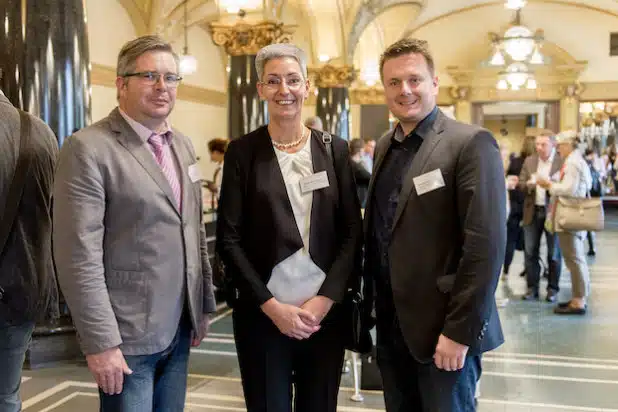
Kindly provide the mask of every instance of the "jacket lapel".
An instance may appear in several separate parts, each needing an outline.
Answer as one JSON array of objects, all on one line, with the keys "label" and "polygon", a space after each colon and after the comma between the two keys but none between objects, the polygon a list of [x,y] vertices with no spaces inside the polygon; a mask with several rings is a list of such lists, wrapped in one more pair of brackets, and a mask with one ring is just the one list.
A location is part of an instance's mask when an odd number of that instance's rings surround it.
[{"label": "jacket lapel", "polygon": [[168,200],[180,217],[180,211],[174,197],[171,187],[160,166],[156,161],[148,146],[148,143],[143,141],[124,119],[120,113],[118,107],[111,112],[109,117],[111,130],[116,133],[118,141],[126,148],[165,194]]},{"label": "jacket lapel", "polygon": [[282,236],[281,243],[276,252],[277,256],[275,264],[279,263],[290,255],[303,247],[302,238],[298,229],[290,200],[288,195],[283,176],[276,154],[271,142],[269,134],[265,126],[264,132],[254,137],[258,139],[254,163],[254,167],[256,183],[264,186],[261,193],[269,198],[268,204],[274,209],[271,212],[281,227],[277,230]]},{"label": "jacket lapel", "polygon": [[442,138],[444,129],[443,124],[444,116],[441,111],[438,111],[437,116],[432,127],[425,137],[419,149],[414,158],[404,179],[397,206],[391,230],[394,230],[403,212],[414,187],[414,183],[413,179],[421,174],[425,165],[430,158],[433,151]]}]

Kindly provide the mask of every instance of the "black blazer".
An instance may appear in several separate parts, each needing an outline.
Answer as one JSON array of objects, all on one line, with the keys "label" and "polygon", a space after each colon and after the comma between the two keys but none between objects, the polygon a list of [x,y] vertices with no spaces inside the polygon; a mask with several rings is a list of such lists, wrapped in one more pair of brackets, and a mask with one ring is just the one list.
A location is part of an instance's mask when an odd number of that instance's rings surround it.
[{"label": "black blazer", "polygon": [[[421,362],[431,362],[439,336],[443,334],[453,340],[470,347],[469,353],[474,354],[494,349],[504,341],[494,297],[505,252],[506,234],[506,197],[503,166],[497,143],[489,131],[450,119],[439,111],[433,125],[425,136],[421,146],[404,178],[397,209],[395,213],[389,250],[391,283],[395,307],[403,335],[412,355]],[[376,149],[374,175],[370,184],[366,212],[365,230],[369,241],[375,181],[391,143],[392,132],[385,135],[379,142]],[[446,185],[418,196],[412,179],[436,169],[441,171]],[[371,261],[374,257],[366,254],[366,284],[370,286],[373,276],[370,269],[378,266]]]},{"label": "black blazer", "polygon": [[[273,297],[266,285],[276,265],[304,246],[297,227],[280,168],[267,128],[264,126],[244,136],[231,142],[226,153],[217,222],[217,250],[239,292],[239,302],[259,306]],[[329,157],[320,132],[312,131],[310,139],[314,172],[326,171],[330,186],[313,192],[309,252],[313,260],[327,275],[318,294],[326,296],[341,303],[352,275],[359,276],[360,248],[362,240],[362,221],[346,142],[334,136],[332,144],[334,162]]]}]

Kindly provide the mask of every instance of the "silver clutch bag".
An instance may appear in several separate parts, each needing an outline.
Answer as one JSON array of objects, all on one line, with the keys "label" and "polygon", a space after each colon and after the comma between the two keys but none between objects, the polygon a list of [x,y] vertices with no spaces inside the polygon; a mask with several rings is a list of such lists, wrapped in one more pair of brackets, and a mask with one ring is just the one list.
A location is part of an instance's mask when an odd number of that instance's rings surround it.
[{"label": "silver clutch bag", "polygon": [[603,202],[601,198],[574,198],[558,197],[554,219],[555,231],[599,231],[604,229],[604,215]]}]

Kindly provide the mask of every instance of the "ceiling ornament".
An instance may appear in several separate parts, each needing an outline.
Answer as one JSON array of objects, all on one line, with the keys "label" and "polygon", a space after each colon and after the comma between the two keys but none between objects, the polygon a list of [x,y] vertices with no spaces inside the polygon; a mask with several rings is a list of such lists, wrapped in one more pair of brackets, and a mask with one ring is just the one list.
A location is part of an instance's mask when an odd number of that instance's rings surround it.
[{"label": "ceiling ornament", "polygon": [[533,31],[521,23],[521,10],[526,5],[526,0],[506,0],[505,7],[515,10],[515,17],[511,25],[502,36],[495,33],[489,33],[492,44],[493,53],[489,62],[490,66],[506,68],[500,73],[500,78],[496,87],[500,90],[519,90],[523,88],[536,89],[537,83],[529,66],[536,65],[542,65],[546,63],[546,59],[540,52],[544,38],[543,30]]},{"label": "ceiling ornament", "polygon": [[350,87],[351,83],[355,80],[355,71],[353,67],[348,65],[340,66],[335,66],[328,64],[319,68],[313,68],[309,69],[310,75],[312,75],[316,86],[320,88]]},{"label": "ceiling ornament", "polygon": [[270,44],[277,43],[290,43],[294,30],[297,26],[285,25],[281,22],[265,21],[254,24],[251,24],[241,21],[233,25],[214,22],[209,25],[213,40],[216,45],[224,47],[227,53],[232,56],[249,55],[255,55],[262,48]]}]

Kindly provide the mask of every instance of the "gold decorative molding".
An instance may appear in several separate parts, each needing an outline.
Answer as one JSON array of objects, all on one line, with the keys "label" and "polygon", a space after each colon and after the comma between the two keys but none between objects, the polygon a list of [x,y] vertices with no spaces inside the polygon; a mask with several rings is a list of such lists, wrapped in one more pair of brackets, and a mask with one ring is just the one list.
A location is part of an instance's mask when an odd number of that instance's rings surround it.
[{"label": "gold decorative molding", "polygon": [[270,44],[277,43],[290,43],[293,32],[296,26],[286,25],[280,22],[268,21],[252,24],[242,21],[234,25],[230,25],[218,22],[210,23],[209,28],[212,35],[213,41],[216,45],[224,47],[227,53],[233,56],[248,55],[255,55],[262,48]]},{"label": "gold decorative molding", "polygon": [[[177,97],[179,100],[188,101],[201,104],[214,106],[227,107],[228,103],[227,93],[192,85],[181,84],[178,89]],[[107,87],[115,88],[116,75],[116,71],[113,67],[97,64],[92,64],[91,75],[91,84]]]},{"label": "gold decorative molding", "polygon": [[313,76],[315,85],[321,88],[336,88],[349,87],[355,78],[355,71],[353,67],[348,65],[338,66],[328,64],[318,68],[313,68],[309,69],[309,74]]},{"label": "gold decorative molding", "polygon": [[580,98],[583,101],[614,101],[618,100],[618,82],[614,81],[610,82],[589,82],[583,83],[584,89],[581,93]]},{"label": "gold decorative molding", "polygon": [[350,104],[366,105],[385,104],[384,91],[383,89],[376,87],[369,88],[358,88],[350,90]]},{"label": "gold decorative molding", "polygon": [[453,86],[453,87],[448,88],[450,97],[456,102],[469,100],[470,94],[470,87],[468,86]]}]

